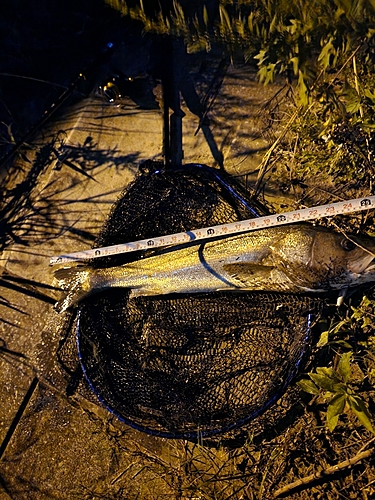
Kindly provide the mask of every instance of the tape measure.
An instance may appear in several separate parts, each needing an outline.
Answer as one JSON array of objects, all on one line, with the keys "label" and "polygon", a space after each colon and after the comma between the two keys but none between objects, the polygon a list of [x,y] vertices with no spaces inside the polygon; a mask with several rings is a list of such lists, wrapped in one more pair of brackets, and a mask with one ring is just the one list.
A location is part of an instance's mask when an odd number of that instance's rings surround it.
[{"label": "tape measure", "polygon": [[277,214],[269,215],[253,219],[246,220],[173,234],[165,236],[156,237],[117,245],[88,250],[56,256],[50,259],[50,265],[67,263],[103,257],[147,249],[151,249],[209,239],[283,225],[288,224],[355,212],[372,209],[375,208],[375,196],[350,200],[323,205]]}]

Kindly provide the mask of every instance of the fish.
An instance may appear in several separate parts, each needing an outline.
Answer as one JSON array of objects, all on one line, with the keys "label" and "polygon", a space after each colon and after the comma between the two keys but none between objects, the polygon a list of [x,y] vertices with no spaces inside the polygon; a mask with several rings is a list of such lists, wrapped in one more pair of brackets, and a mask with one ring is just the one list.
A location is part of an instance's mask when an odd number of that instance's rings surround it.
[{"label": "fish", "polygon": [[306,223],[267,228],[180,247],[168,247],[151,256],[115,267],[99,268],[82,265],[61,268],[55,272],[55,278],[64,294],[54,307],[61,313],[89,295],[114,287],[131,289],[131,297],[173,294],[186,294],[223,291],[254,291],[299,293],[304,292],[322,292],[330,290],[341,290],[375,281],[375,239],[365,236],[346,236],[327,228]]}]

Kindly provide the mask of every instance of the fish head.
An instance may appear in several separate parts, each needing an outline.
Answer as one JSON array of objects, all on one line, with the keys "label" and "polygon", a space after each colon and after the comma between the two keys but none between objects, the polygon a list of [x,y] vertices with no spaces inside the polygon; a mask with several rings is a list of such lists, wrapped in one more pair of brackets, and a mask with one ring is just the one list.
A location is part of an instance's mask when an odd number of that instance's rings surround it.
[{"label": "fish head", "polygon": [[308,226],[291,227],[272,247],[272,258],[278,268],[282,268],[284,272],[298,287],[307,290],[316,290],[339,289],[349,286],[354,286],[369,282],[375,281],[375,240],[369,237],[347,236],[322,227]]}]

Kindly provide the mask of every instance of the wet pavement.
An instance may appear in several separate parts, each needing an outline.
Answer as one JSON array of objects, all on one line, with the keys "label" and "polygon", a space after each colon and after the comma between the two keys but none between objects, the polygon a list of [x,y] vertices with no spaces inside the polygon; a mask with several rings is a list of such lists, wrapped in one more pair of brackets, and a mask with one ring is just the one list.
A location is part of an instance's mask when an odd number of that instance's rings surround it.
[{"label": "wet pavement", "polygon": [[[163,130],[161,88],[158,84],[153,90],[160,107],[143,109],[127,96],[111,106],[95,94],[64,108],[59,117],[40,130],[23,157],[17,157],[7,179],[4,222],[7,239],[0,257],[0,386],[2,406],[0,424],[0,498],[28,499],[107,498],[162,498],[166,490],[161,476],[143,465],[138,456],[168,457],[167,463],[174,463],[175,443],[138,432],[121,423],[99,404],[80,378],[74,339],[65,335],[72,329],[70,312],[59,316],[52,307],[59,294],[54,285],[49,258],[54,255],[90,248],[114,202],[136,174],[141,163],[147,159],[162,160]],[[183,104],[183,163],[203,163],[213,167],[218,167],[218,152],[223,157],[226,171],[238,177],[256,170],[270,139],[262,131],[262,104],[275,93],[275,88],[266,89],[255,82],[255,71],[245,65],[237,69],[230,65],[207,121],[198,131],[199,119]],[[208,82],[216,63],[215,59],[205,78]]]}]

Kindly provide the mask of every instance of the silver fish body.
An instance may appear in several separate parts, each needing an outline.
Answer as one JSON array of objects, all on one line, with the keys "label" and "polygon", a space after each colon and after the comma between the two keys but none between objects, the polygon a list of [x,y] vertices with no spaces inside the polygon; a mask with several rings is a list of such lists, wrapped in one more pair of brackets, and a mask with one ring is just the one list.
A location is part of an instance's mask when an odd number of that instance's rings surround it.
[{"label": "silver fish body", "polygon": [[55,276],[61,288],[67,291],[56,307],[59,311],[63,311],[87,295],[112,287],[123,287],[131,289],[133,295],[158,295],[174,293],[188,293],[209,292],[221,290],[248,290],[298,292],[316,292],[353,286],[375,280],[375,240],[367,237],[347,237],[322,227],[318,227],[306,224],[287,225],[251,232],[176,249],[169,248],[155,255],[117,267],[107,268],[92,268],[88,266],[80,266],[61,269],[55,272]]}]

